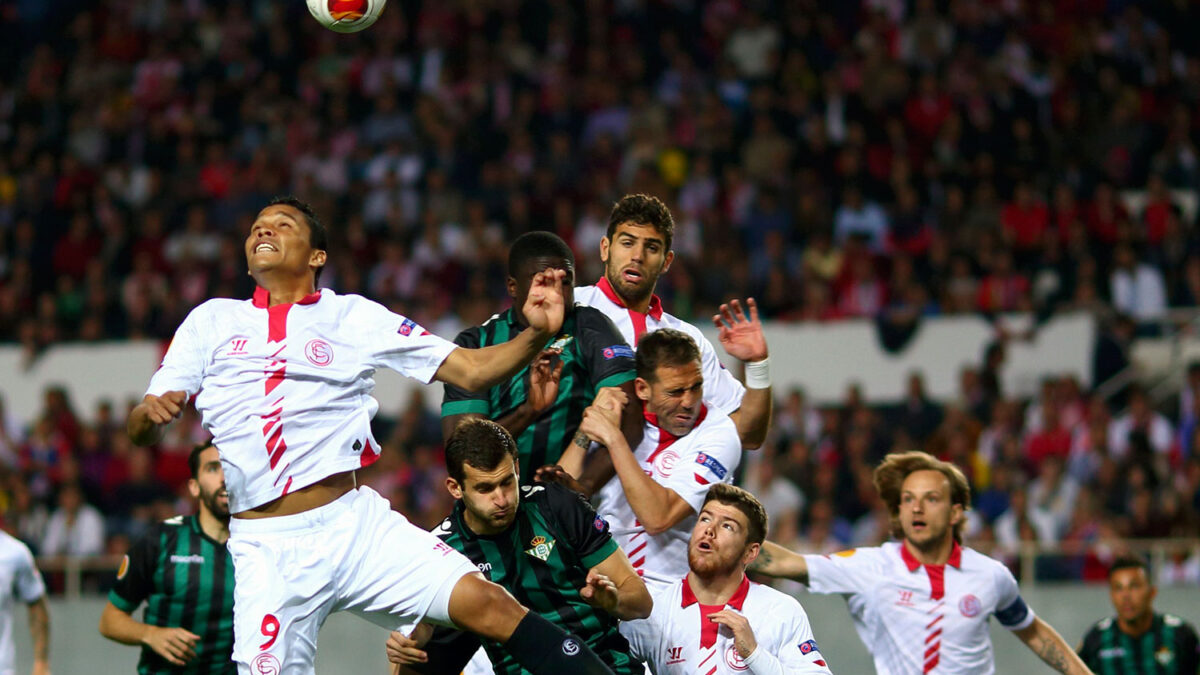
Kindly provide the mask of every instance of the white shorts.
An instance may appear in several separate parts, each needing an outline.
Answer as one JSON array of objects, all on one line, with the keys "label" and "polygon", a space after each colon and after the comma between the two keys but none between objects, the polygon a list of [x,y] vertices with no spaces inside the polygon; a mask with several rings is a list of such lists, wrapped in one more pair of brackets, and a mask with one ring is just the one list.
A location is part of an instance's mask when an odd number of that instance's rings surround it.
[{"label": "white shorts", "polygon": [[431,534],[415,526],[372,489],[361,486],[327,505],[294,515],[257,519],[231,519],[228,547],[235,565],[233,657],[241,675],[308,675],[313,673],[318,630],[332,612],[348,610],[387,630],[410,629],[423,619],[450,626],[448,607],[451,590],[462,576],[479,571],[467,558]]}]

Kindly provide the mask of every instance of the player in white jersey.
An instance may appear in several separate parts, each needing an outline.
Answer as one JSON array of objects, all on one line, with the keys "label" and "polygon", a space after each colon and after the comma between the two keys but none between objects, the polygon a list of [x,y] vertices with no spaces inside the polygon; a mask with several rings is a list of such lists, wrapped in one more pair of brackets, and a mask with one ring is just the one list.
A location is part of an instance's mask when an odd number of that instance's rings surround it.
[{"label": "player in white jersey", "polygon": [[983,675],[994,672],[993,654],[987,624],[992,615],[1056,671],[1077,675],[1091,672],[1054,629],[1035,615],[1020,596],[1017,584],[1009,570],[1000,563],[960,544],[970,498],[969,484],[959,468],[920,451],[889,455],[874,473],[875,484],[892,517],[894,533],[901,541],[829,555],[799,555],[768,542],[749,570],[771,576],[791,578],[805,584],[814,592],[844,594],[859,636],[873,656],[878,675],[955,674]]},{"label": "player in white jersey", "polygon": [[49,616],[44,583],[28,547],[19,540],[0,530],[0,675],[16,675],[16,650],[13,633],[13,614],[16,602],[20,601],[28,606],[30,631],[32,635],[34,663],[32,671],[33,675],[50,675],[49,658]]},{"label": "player in white jersey", "polygon": [[142,402],[131,412],[127,430],[136,444],[156,443],[191,396],[219,447],[233,516],[228,546],[235,565],[234,658],[241,673],[312,673],[319,625],[334,611],[349,610],[389,630],[413,626],[422,619],[463,628],[501,642],[530,672],[610,672],[585,645],[518,604],[506,591],[484,579],[466,558],[390,509],[388,502],[367,487],[356,487],[354,470],[376,460],[379,448],[368,425],[379,405],[371,396],[374,370],[385,366],[426,383],[435,379],[470,390],[492,386],[521,369],[541,351],[563,322],[562,271],[549,270],[535,277],[524,311],[531,328],[506,344],[480,349],[461,349],[374,302],[315,288],[326,257],[326,231],[308,205],[287,197],[274,201],[259,213],[244,243],[247,262],[258,287],[251,301],[213,299],[195,308],[180,326]]},{"label": "player in white jersey", "polygon": [[701,352],[705,382],[705,400],[730,416],[735,423],[745,448],[754,450],[764,442],[769,426],[773,403],[770,386],[768,350],[754,299],[747,300],[748,317],[737,300],[720,307],[720,314],[713,317],[722,345],[727,352],[744,363],[746,368],[746,388],[722,366],[712,345],[696,327],[664,311],[661,300],[654,292],[658,278],[669,270],[674,257],[671,247],[675,221],[666,205],[656,197],[640,194],[623,196],[613,207],[607,232],[600,244],[600,256],[605,265],[605,274],[595,286],[576,287],[574,295],[576,303],[594,307],[609,316],[630,345],[637,349],[644,334],[666,327],[683,331],[695,340]]},{"label": "player in white jersey", "polygon": [[729,674],[747,672],[753,675],[782,675],[786,673],[831,673],[816,643],[806,612],[795,599],[774,589],[750,582],[745,573],[746,565],[758,555],[767,527],[767,516],[760,502],[749,491],[719,483],[708,490],[687,546],[688,570],[683,578],[655,593],[653,610],[649,619],[622,623],[621,630],[629,641],[632,655],[646,662],[655,675]]},{"label": "player in white jersey", "polygon": [[735,425],[725,413],[701,400],[705,383],[697,345],[688,335],[673,329],[661,329],[645,336],[636,355],[637,374],[635,390],[644,407],[646,421],[641,442],[632,450],[618,427],[621,391],[607,388],[603,397],[585,411],[580,429],[592,439],[606,446],[617,474],[598,491],[598,512],[609,523],[611,534],[651,589],[678,581],[687,571],[687,540],[709,487],[715,483],[731,483],[742,451]]}]

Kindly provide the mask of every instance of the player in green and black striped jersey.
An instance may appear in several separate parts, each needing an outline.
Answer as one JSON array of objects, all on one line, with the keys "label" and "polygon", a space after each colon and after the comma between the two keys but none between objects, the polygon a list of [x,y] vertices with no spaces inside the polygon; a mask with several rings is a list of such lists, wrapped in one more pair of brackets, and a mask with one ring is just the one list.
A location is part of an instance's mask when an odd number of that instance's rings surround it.
[{"label": "player in green and black striped jersey", "polygon": [[[523,483],[532,483],[534,470],[544,465],[557,463],[565,448],[572,441],[584,412],[602,387],[622,387],[630,401],[637,401],[633,388],[635,373],[634,353],[608,317],[594,308],[573,305],[574,257],[569,247],[556,235],[546,232],[530,232],[518,238],[510,248],[508,292],[514,299],[513,307],[482,324],[462,331],[454,340],[461,347],[474,348],[504,343],[516,337],[528,324],[518,308],[523,307],[534,275],[546,269],[564,269],[563,292],[566,311],[562,328],[537,360],[508,381],[484,391],[470,392],[446,384],[442,409],[444,438],[448,438],[462,418],[481,417],[499,422],[517,439],[521,463],[528,471]],[[642,424],[640,405],[623,416],[621,428],[634,440],[640,439]],[[579,467],[566,467],[573,476],[579,476]]]},{"label": "player in green and black striped jersey", "polygon": [[[218,449],[211,444],[195,448],[189,457],[192,478],[187,485],[192,495],[200,501],[197,515],[177,516],[154,526],[136,542],[122,562],[115,585],[110,594],[100,622],[100,633],[114,641],[143,647],[137,670],[140,675],[178,674],[197,675],[236,675],[238,669],[232,660],[234,567],[226,546],[230,514]],[[145,601],[146,606],[141,623],[132,617],[132,612]]]},{"label": "player in green and black striped jersey", "polygon": [[[472,560],[488,579],[504,587],[525,606],[580,638],[618,675],[640,675],[644,668],[630,656],[628,643],[618,630],[618,621],[647,618],[653,604],[644,584],[610,536],[606,522],[598,516],[581,496],[555,483],[518,487],[517,447],[510,434],[499,425],[487,420],[471,419],[459,425],[446,445],[447,488],[457,501],[451,515],[432,532]],[[417,646],[429,636],[430,628],[422,627],[412,639],[393,632],[387,647],[392,662],[413,664],[403,672],[440,673],[458,672],[479,647],[479,637],[440,627],[422,650]],[[483,642],[497,674],[516,675],[526,672],[498,643]],[[414,655],[429,660],[420,664],[412,663]]]},{"label": "player in green and black striped jersey", "polygon": [[1157,590],[1151,583],[1147,564],[1138,557],[1124,557],[1115,561],[1109,572],[1110,595],[1117,615],[1100,621],[1088,631],[1079,650],[1080,657],[1098,675],[1197,675],[1200,671],[1200,646],[1195,629],[1178,617],[1154,612],[1152,604]]}]

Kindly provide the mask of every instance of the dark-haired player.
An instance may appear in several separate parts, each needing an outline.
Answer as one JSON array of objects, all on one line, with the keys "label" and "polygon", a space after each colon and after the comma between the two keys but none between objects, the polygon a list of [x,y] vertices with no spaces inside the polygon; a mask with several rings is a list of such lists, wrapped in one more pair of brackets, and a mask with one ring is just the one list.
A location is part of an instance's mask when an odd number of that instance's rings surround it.
[{"label": "dark-haired player", "polygon": [[[226,544],[229,537],[229,506],[218,448],[211,444],[195,447],[189,456],[189,493],[199,502],[196,515],[173,517],[154,526],[133,545],[123,560],[99,623],[100,634],[115,641],[143,647],[137,670],[140,675],[179,674],[230,675],[238,671],[231,658],[233,639],[233,603],[234,569]],[[146,605],[141,622],[131,615],[144,601]]]},{"label": "dark-haired player", "polygon": [[372,396],[374,371],[387,367],[426,383],[435,379],[468,390],[486,389],[527,366],[562,325],[563,308],[560,270],[534,275],[523,311],[531,328],[505,344],[466,350],[429,333],[412,321],[360,296],[317,290],[316,279],[327,259],[325,230],[310,208],[296,199],[280,199],[261,210],[246,235],[245,254],[257,288],[249,300],[212,299],[193,309],[181,324],[143,400],[130,414],[127,430],[134,443],[155,443],[191,397],[220,450],[232,515],[228,546],[235,564],[234,657],[241,674],[280,672],[299,675],[313,672],[318,630],[330,612],[347,610],[390,630],[428,620],[457,626],[498,641],[533,673],[608,672],[593,652],[539,616],[529,612],[500,587],[483,579],[470,561],[390,508],[389,502],[369,488],[356,486],[355,471],[379,457],[369,423],[379,406]]}]

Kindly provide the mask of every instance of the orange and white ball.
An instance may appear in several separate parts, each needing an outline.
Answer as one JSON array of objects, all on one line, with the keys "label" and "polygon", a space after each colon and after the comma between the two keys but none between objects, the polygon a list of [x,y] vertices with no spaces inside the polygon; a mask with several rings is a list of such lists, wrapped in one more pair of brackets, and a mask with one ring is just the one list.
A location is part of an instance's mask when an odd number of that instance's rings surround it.
[{"label": "orange and white ball", "polygon": [[385,0],[307,0],[307,7],[314,18],[323,26],[333,31],[341,33],[351,33],[363,30],[377,21],[385,5]]}]

